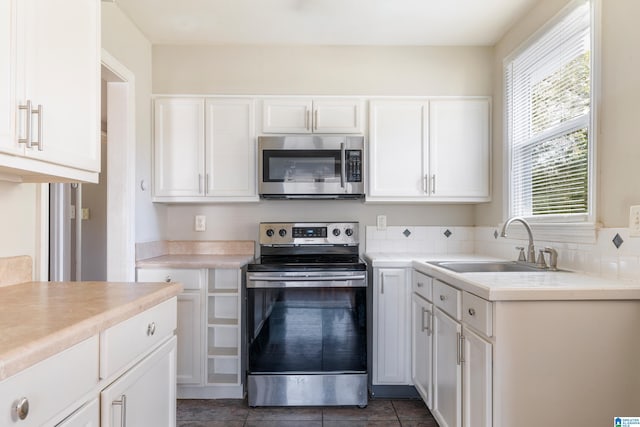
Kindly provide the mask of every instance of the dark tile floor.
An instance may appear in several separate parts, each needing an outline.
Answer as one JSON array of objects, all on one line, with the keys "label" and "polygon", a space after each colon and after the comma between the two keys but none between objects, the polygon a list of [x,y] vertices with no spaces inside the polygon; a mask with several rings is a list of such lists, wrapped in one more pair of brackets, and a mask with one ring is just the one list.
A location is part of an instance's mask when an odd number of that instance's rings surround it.
[{"label": "dark tile floor", "polygon": [[368,406],[363,409],[355,407],[269,407],[249,408],[245,400],[235,399],[222,399],[218,400],[177,400],[177,427],[324,427],[439,427],[423,402],[419,400],[390,400],[382,399],[370,400]]}]

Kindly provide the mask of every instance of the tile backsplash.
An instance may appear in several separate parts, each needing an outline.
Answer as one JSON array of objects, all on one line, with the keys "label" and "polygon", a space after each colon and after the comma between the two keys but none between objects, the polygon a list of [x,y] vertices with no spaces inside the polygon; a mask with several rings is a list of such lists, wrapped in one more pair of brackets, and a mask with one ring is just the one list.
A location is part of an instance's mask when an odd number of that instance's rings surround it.
[{"label": "tile backsplash", "polygon": [[[395,226],[390,226],[383,230],[379,230],[374,226],[366,226],[366,252],[399,253],[476,254],[516,260],[518,253],[514,246],[526,246],[526,240],[499,237],[497,227]],[[604,277],[626,280],[640,280],[640,237],[630,237],[628,228],[605,228],[598,230],[596,243],[592,244],[563,243],[535,240],[536,251],[547,246],[555,248],[558,252],[558,267]]]}]

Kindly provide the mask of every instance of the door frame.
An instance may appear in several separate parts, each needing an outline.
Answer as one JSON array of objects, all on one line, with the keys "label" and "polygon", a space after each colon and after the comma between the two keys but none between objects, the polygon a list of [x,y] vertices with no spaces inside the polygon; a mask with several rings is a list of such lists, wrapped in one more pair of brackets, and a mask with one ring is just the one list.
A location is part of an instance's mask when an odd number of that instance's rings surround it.
[{"label": "door frame", "polygon": [[107,81],[107,170],[112,172],[107,174],[107,281],[135,281],[135,168],[136,163],[135,138],[135,75],[103,48],[101,58],[102,68],[101,77]]}]

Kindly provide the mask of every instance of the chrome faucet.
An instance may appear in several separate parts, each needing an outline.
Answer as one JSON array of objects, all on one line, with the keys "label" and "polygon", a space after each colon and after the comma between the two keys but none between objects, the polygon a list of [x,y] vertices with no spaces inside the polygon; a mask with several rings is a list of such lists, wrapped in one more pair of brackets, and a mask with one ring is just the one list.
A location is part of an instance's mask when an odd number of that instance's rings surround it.
[{"label": "chrome faucet", "polygon": [[530,263],[536,263],[535,254],[535,250],[533,240],[533,234],[530,226],[524,218],[520,217],[512,217],[507,220],[504,224],[501,231],[501,237],[507,237],[507,229],[511,223],[516,222],[520,222],[525,228],[528,234],[528,239],[529,239],[527,251],[527,256],[526,261]]}]

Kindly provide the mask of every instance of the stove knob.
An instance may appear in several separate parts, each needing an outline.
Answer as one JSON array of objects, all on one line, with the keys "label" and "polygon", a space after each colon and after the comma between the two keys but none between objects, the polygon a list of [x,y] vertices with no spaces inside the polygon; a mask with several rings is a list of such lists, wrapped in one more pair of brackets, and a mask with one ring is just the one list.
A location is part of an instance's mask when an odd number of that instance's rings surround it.
[{"label": "stove knob", "polygon": [[336,228],[337,229],[334,229],[332,233],[333,233],[333,235],[337,237],[338,236],[339,236],[341,232],[340,231],[340,230]]},{"label": "stove knob", "polygon": [[345,231],[346,235],[350,237],[353,235],[353,229],[349,228],[348,227]]},{"label": "stove knob", "polygon": [[285,237],[287,233],[288,232],[284,229],[280,229],[279,232],[279,234],[281,237]]},{"label": "stove knob", "polygon": [[268,237],[272,237],[274,234],[274,230],[272,229],[268,229],[266,230],[266,234]]}]

